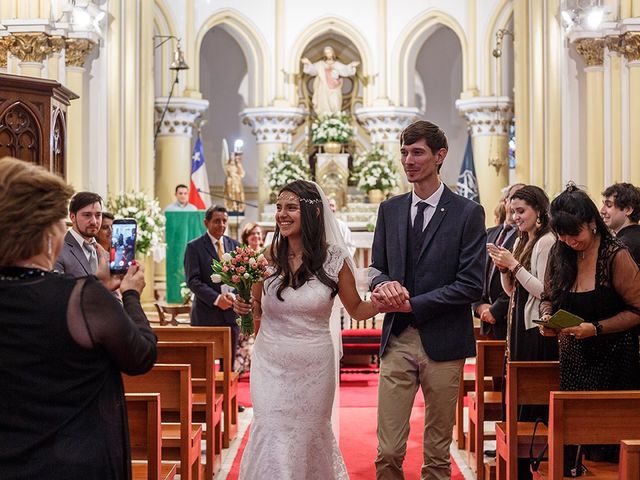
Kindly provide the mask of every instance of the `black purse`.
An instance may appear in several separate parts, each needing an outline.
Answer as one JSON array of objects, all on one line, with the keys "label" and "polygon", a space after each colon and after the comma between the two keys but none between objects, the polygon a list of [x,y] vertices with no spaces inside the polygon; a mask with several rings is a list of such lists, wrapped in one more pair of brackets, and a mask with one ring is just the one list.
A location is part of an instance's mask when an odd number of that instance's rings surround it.
[{"label": "black purse", "polygon": [[[568,445],[564,447],[563,476],[573,478],[582,476],[587,471],[582,462],[583,457],[582,446]],[[545,455],[548,449],[548,442],[538,454],[534,456],[533,447],[535,440],[536,432],[539,422],[547,425],[542,419],[537,418],[535,422],[529,448],[529,464],[531,473],[535,474],[538,470],[541,462],[545,459]]]}]

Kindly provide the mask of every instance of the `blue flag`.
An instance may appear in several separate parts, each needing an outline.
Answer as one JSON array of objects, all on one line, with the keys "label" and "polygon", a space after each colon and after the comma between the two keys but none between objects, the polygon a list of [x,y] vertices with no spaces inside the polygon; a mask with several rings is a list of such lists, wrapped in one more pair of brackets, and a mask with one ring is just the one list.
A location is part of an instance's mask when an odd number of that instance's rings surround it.
[{"label": "blue flag", "polygon": [[480,202],[479,193],[474,165],[472,145],[471,135],[469,134],[463,161],[457,183],[456,193],[464,197],[472,200],[478,203]]}]

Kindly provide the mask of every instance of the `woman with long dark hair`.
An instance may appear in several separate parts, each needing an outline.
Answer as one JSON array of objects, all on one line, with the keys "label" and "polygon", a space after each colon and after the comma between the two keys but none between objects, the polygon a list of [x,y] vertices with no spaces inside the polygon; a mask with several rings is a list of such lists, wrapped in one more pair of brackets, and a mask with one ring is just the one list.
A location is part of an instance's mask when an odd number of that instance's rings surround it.
[{"label": "woman with long dark hair", "polygon": [[545,284],[545,298],[539,309],[544,320],[559,309],[564,309],[584,319],[580,325],[558,331],[540,327],[543,335],[559,335],[561,386],[562,390],[620,390],[640,388],[640,361],[636,326],[640,324],[640,272],[629,251],[620,241],[615,239],[603,221],[595,204],[584,191],[571,184],[550,204],[551,227],[560,239],[551,253]]},{"label": "woman with long dark hair", "polygon": [[[340,326],[330,325],[333,302],[337,294],[351,316],[362,321],[378,313],[371,303],[362,301],[356,289],[353,271],[353,264],[325,195],[315,183],[299,180],[286,185],[280,192],[276,206],[276,227],[273,242],[267,250],[271,267],[270,276],[261,284],[255,285],[253,291],[253,310],[255,318],[261,318],[261,326],[254,346],[251,374],[251,392],[254,409],[250,438],[242,460],[240,478],[244,480],[271,478],[284,480],[311,479],[348,479],[348,475],[331,429],[331,416],[337,382],[339,355],[338,343],[331,333],[340,334]],[[251,307],[238,297],[233,308],[239,314],[248,313]]]},{"label": "woman with long dark hair", "polygon": [[533,321],[539,317],[538,311],[543,288],[544,277],[549,253],[556,240],[550,230],[548,212],[549,200],[544,191],[537,186],[527,185],[516,191],[511,195],[510,206],[514,221],[518,229],[518,234],[513,253],[502,247],[488,246],[488,252],[501,274],[501,282],[506,293],[511,296],[507,337],[508,359],[514,361],[554,360],[558,357],[557,342],[539,336],[537,326]]},{"label": "woman with long dark hair", "polygon": [[[637,327],[640,323],[640,272],[629,251],[619,240],[615,239],[602,219],[596,206],[586,193],[570,183],[566,190],[553,200],[550,207],[551,227],[560,239],[551,252],[545,283],[544,299],[540,307],[541,318],[546,321],[556,310],[563,309],[584,319],[580,325],[558,331],[541,326],[539,331],[546,337],[558,336],[560,353],[560,386],[562,390],[627,390],[640,388],[640,364]],[[617,462],[619,450],[616,446],[588,446],[586,456],[591,459]],[[581,472],[579,448],[568,445],[565,449],[565,475],[572,469]]]}]

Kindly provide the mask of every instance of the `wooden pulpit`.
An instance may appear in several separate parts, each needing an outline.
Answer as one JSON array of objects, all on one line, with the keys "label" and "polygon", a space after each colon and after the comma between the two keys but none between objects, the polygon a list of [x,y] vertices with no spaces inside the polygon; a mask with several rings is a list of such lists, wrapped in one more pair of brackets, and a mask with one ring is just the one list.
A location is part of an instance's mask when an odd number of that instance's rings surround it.
[{"label": "wooden pulpit", "polygon": [[56,81],[47,79],[6,74],[0,74],[0,158],[10,156],[40,165],[49,170],[64,176],[66,161],[67,119],[67,108],[72,100],[80,97]]}]

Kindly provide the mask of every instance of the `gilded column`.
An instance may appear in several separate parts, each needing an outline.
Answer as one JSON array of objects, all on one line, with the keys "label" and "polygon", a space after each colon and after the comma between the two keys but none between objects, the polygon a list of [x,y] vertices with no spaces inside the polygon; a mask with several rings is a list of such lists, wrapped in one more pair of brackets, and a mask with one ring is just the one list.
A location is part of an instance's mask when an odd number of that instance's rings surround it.
[{"label": "gilded column", "polygon": [[514,42],[514,101],[516,110],[517,148],[516,179],[524,183],[531,183],[531,172],[530,163],[532,159],[530,148],[532,140],[530,132],[531,126],[530,118],[531,114],[531,108],[530,104],[531,96],[530,91],[533,80],[530,76],[532,61],[529,49],[530,28],[529,21],[529,0],[513,0]]},{"label": "gilded column", "polygon": [[[396,160],[400,158],[400,147],[399,138],[400,134],[404,128],[414,121],[418,119],[419,113],[418,109],[413,107],[366,107],[358,109],[355,113],[358,121],[368,133],[371,139],[372,143],[382,145],[386,151],[390,152]],[[400,191],[410,191],[410,186],[401,172],[401,182]],[[399,168],[399,161],[395,166]]]},{"label": "gilded column", "polygon": [[[208,100],[174,97],[169,103],[163,119],[159,126],[156,142],[155,185],[157,198],[162,208],[174,201],[175,186],[180,183],[188,185],[190,181],[193,127],[209,106]],[[155,102],[156,129],[167,102],[167,97],[157,97]]]},{"label": "gilded column", "polygon": [[7,37],[0,37],[0,73],[7,73],[8,56],[9,46],[9,42]]},{"label": "gilded column", "polygon": [[[485,210],[489,212],[493,210],[501,198],[501,190],[508,185],[509,178],[508,157],[508,135],[514,112],[513,107],[513,101],[508,97],[494,97],[490,96],[456,100],[456,106],[459,112],[464,116],[471,131],[474,162],[480,198]],[[491,216],[489,214],[486,219],[490,220]]]},{"label": "gilded column", "polygon": [[628,153],[629,163],[629,181],[636,185],[640,185],[640,75],[640,32],[626,32],[623,38],[622,47],[629,71],[629,133]]},{"label": "gilded column", "polygon": [[48,59],[48,78],[54,80],[59,81],[61,80],[60,71],[60,63],[62,55],[62,51],[65,47],[65,39],[62,37],[52,37],[50,40],[51,51],[50,55]]},{"label": "gilded column", "polygon": [[19,67],[21,76],[41,77],[44,66],[43,61],[51,51],[51,47],[49,41],[49,35],[42,33],[14,33],[8,37],[9,47],[9,52],[20,60]]},{"label": "gilded column", "polygon": [[258,159],[257,163],[258,173],[258,193],[259,209],[258,216],[262,213],[264,204],[269,203],[269,191],[264,176],[264,169],[268,155],[277,152],[284,148],[288,148],[292,141],[292,135],[303,122],[307,114],[302,108],[268,108],[246,108],[241,114],[243,123],[250,126],[257,141]]},{"label": "gilded column", "polygon": [[87,57],[96,44],[88,39],[65,39],[66,86],[80,97],[68,107],[68,131],[72,133],[68,136],[67,173],[66,171],[67,181],[77,190],[83,190],[88,184],[88,171],[84,168],[88,163],[88,152],[86,139],[89,134],[87,108],[88,110],[88,102],[86,98],[85,79],[85,70],[84,65]]},{"label": "gilded column", "polygon": [[604,81],[603,63],[604,59],[604,38],[582,38],[575,41],[576,49],[586,62],[585,72],[586,78],[586,97],[584,101],[586,105],[587,126],[586,139],[587,188],[588,192],[594,200],[599,200],[604,183],[604,101],[603,97]]}]

